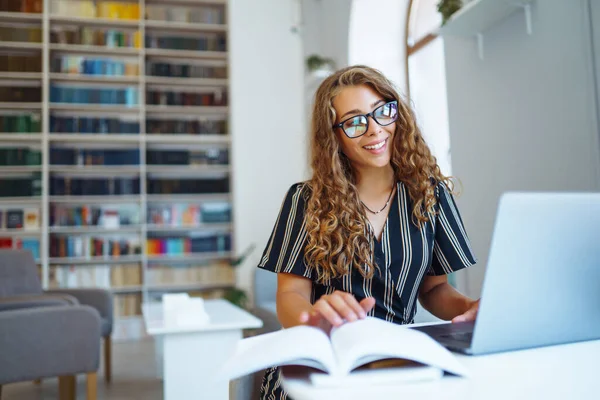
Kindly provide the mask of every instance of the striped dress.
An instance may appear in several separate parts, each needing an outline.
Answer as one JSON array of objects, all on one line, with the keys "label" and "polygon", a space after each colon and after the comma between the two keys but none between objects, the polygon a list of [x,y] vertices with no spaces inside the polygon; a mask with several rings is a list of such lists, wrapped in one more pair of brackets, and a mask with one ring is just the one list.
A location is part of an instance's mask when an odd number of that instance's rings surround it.
[{"label": "striped dress", "polygon": [[[380,240],[375,239],[372,245],[374,259],[380,270],[371,278],[366,280],[356,271],[343,277],[322,283],[313,282],[311,302],[315,302],[323,295],[339,290],[353,294],[358,301],[370,296],[375,298],[376,304],[368,315],[399,324],[407,324],[413,321],[417,308],[418,291],[425,276],[444,275],[472,265],[476,262],[469,240],[453,197],[443,183],[438,184],[435,191],[437,200],[436,212],[427,223],[418,228],[412,221],[412,203],[406,187],[399,181]],[[316,272],[305,263],[303,251],[307,238],[304,220],[304,210],[309,189],[305,183],[297,183],[290,188],[281,207],[277,220],[258,267],[275,273],[286,272],[315,280]],[[275,367],[266,371],[261,388],[261,399],[268,400],[290,399],[282,388],[279,369]]]}]

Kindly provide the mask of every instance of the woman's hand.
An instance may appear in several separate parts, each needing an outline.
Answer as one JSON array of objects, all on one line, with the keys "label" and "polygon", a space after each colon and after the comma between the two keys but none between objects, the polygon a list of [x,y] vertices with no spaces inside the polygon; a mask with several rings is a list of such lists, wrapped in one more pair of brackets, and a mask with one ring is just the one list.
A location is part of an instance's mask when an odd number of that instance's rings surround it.
[{"label": "woman's hand", "polygon": [[480,302],[480,298],[479,300],[472,302],[467,311],[462,314],[455,317],[452,320],[453,323],[460,322],[464,322],[475,321],[476,319],[479,306]]},{"label": "woman's hand", "polygon": [[323,295],[313,306],[311,311],[301,313],[300,318],[301,323],[313,326],[320,327],[327,332],[333,327],[337,327],[341,325],[345,322],[351,322],[365,318],[367,314],[375,305],[375,299],[371,297],[366,298],[358,302],[352,294],[342,291],[336,291],[329,295]]}]

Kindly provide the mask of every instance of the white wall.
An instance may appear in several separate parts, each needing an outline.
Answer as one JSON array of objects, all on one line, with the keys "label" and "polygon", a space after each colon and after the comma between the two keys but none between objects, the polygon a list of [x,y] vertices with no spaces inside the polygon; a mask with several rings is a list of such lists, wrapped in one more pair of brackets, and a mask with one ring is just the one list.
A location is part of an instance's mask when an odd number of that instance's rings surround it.
[{"label": "white wall", "polygon": [[256,245],[255,251],[238,271],[238,283],[241,288],[251,290],[251,278],[271,231],[284,195],[291,184],[304,179],[306,173],[305,130],[303,99],[303,69],[301,37],[290,29],[296,21],[295,10],[297,5],[295,0],[229,0],[229,26],[231,123],[235,232],[234,240],[236,249],[239,254],[252,244]]},{"label": "white wall", "polygon": [[501,192],[509,190],[560,191],[600,190],[600,161],[593,78],[586,0],[545,0],[533,3],[533,34],[527,37],[523,12],[515,14],[485,33],[484,60],[479,60],[474,38],[445,37],[445,45],[449,116],[453,173],[462,180],[464,191],[458,202],[479,263],[468,272],[469,295],[478,295],[481,289],[498,199]]},{"label": "white wall", "polygon": [[407,0],[353,0],[349,28],[349,64],[364,64],[380,70],[393,81],[403,94],[406,90],[406,22],[408,7]]}]

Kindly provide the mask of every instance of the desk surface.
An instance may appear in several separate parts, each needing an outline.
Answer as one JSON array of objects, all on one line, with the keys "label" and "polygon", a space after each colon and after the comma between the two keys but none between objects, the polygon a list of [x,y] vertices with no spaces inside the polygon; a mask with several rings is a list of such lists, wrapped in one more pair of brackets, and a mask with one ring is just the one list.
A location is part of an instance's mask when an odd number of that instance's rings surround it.
[{"label": "desk surface", "polygon": [[197,332],[217,331],[222,330],[259,328],[263,325],[262,321],[251,314],[225,300],[219,299],[207,300],[204,303],[206,311],[211,319],[208,323],[199,325],[188,325],[182,326],[166,324],[163,317],[162,303],[147,303],[142,305],[142,311],[147,332],[150,335],[158,335]]},{"label": "desk surface", "polygon": [[284,375],[283,385],[295,400],[306,400],[330,398],[350,399],[409,398],[423,400],[452,400],[483,399],[487,400],[526,399],[600,399],[600,340],[473,357],[469,356],[457,355],[458,359],[470,370],[471,378],[459,378],[452,376],[446,376],[439,380],[427,383],[418,383],[402,385],[342,389],[320,389],[310,386],[305,372],[290,376]]}]

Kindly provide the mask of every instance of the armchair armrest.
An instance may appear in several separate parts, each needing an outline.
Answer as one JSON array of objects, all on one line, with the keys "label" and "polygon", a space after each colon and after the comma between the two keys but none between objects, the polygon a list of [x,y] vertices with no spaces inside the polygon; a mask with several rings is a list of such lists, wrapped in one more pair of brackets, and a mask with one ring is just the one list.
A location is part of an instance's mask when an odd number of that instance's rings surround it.
[{"label": "armchair armrest", "polygon": [[107,320],[111,325],[113,322],[113,302],[112,295],[108,290],[99,288],[66,289],[53,289],[45,291],[44,293],[54,296],[56,295],[73,297],[81,304],[90,306],[94,308],[99,312],[101,317]]},{"label": "armchair armrest", "polygon": [[15,310],[19,309],[54,306],[61,306],[77,304],[77,300],[74,298],[70,299],[66,297],[47,295],[24,295],[20,296],[15,296],[0,298],[0,311]]},{"label": "armchair armrest", "polygon": [[98,370],[100,353],[100,318],[97,311],[87,306],[52,307],[32,308],[0,312],[0,351],[2,362],[0,370],[0,384],[30,380],[41,378],[92,372]]}]

